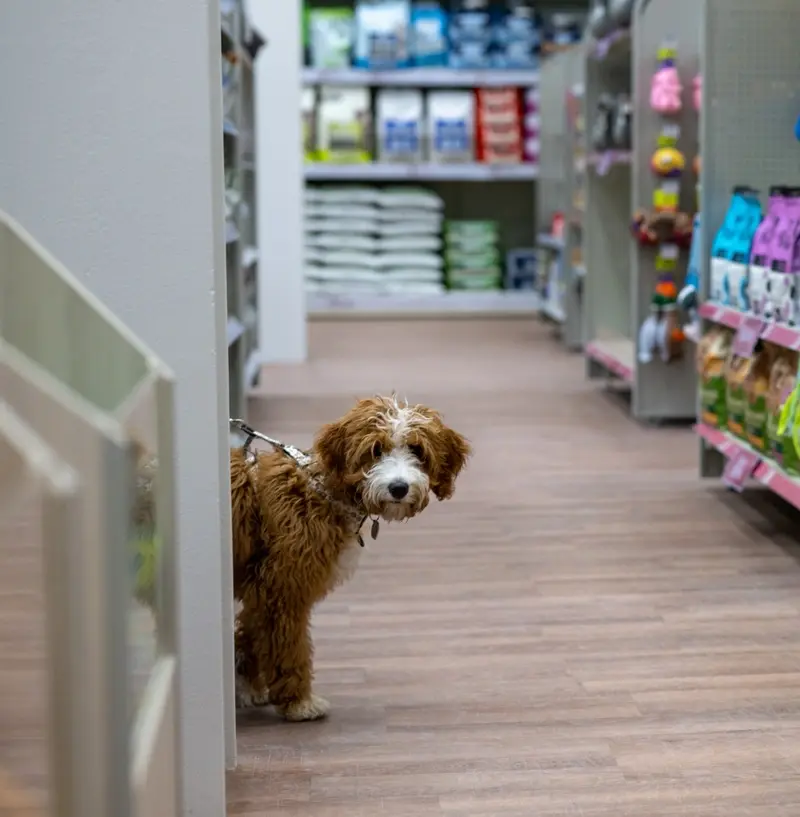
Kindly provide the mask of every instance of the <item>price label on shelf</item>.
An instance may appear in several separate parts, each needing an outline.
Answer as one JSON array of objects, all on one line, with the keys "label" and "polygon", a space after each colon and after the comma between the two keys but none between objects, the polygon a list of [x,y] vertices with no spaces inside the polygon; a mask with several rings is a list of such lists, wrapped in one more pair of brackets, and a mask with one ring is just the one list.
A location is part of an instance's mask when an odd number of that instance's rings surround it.
[{"label": "price label on shelf", "polygon": [[723,483],[729,488],[737,492],[743,491],[746,482],[753,474],[760,461],[760,456],[751,449],[736,447],[731,453],[726,463],[722,477]]},{"label": "price label on shelf", "polygon": [[762,320],[753,316],[748,316],[743,319],[736,332],[733,343],[732,349],[735,355],[745,358],[752,357],[754,350],[764,328],[764,324]]}]

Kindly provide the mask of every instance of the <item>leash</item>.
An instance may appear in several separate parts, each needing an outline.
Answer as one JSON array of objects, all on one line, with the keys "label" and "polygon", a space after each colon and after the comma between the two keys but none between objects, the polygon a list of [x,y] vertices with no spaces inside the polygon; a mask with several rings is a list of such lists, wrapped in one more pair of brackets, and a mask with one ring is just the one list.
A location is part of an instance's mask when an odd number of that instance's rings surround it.
[{"label": "leash", "polygon": [[[251,446],[254,440],[258,439],[270,445],[295,461],[301,469],[305,469],[311,464],[312,458],[305,452],[296,447],[267,436],[257,431],[240,419],[229,419],[230,427],[240,432],[245,438],[242,450],[248,462],[252,464],[256,463],[256,455]],[[368,514],[364,514],[357,526],[356,534],[359,544],[363,549],[365,545],[361,530],[365,522],[369,518]],[[373,518],[370,533],[372,539],[376,541],[380,528],[380,524],[378,518]],[[330,502],[337,502],[320,486],[316,484],[315,489]]]}]

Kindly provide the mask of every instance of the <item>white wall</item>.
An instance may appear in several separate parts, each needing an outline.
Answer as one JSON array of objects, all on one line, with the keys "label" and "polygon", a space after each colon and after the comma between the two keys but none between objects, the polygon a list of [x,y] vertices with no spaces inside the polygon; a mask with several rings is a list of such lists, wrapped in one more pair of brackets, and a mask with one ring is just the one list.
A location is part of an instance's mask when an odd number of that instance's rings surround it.
[{"label": "white wall", "polygon": [[268,45],[260,52],[256,65],[256,152],[258,188],[257,211],[259,250],[259,343],[263,363],[292,363],[305,361],[307,354],[306,311],[303,277],[303,169],[300,89],[302,56],[301,49],[301,8],[299,0],[251,0],[248,4],[253,25],[268,39]]},{"label": "white wall", "polygon": [[220,52],[219,16],[216,0],[4,0],[0,5],[0,205],[71,269],[172,367],[177,376],[178,497],[181,577],[182,735],[186,813],[200,817],[223,817],[224,784],[221,581],[222,547],[220,500],[222,483],[217,435],[226,425],[227,357],[216,358],[225,325],[215,319],[215,303],[225,297],[223,235],[219,69],[210,67]]}]

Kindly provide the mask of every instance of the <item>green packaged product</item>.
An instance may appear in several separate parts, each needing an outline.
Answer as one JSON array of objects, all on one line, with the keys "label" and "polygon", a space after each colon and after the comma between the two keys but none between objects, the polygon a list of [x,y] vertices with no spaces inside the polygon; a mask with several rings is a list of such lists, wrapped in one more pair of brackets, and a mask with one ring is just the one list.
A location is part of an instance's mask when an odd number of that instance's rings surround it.
[{"label": "green packaged product", "polygon": [[783,446],[783,436],[780,430],[783,409],[793,392],[797,381],[798,353],[787,349],[781,349],[776,352],[771,368],[769,386],[766,396],[767,455],[780,465],[784,465]]},{"label": "green packaged product", "polygon": [[745,419],[745,414],[747,402],[747,394],[745,386],[754,362],[753,358],[740,357],[731,350],[726,361],[725,374],[726,385],[725,398],[727,413],[727,429],[742,440],[746,440]]},{"label": "green packaged product", "polygon": [[496,247],[480,252],[464,252],[448,249],[446,252],[446,261],[449,267],[453,269],[470,269],[492,267],[499,267],[501,259],[499,251]]},{"label": "green packaged product", "polygon": [[800,474],[800,418],[797,413],[800,409],[800,384],[793,391],[783,407],[779,424],[778,433],[781,439],[782,466],[785,471],[794,475]]},{"label": "green packaged product", "polygon": [[771,369],[775,358],[775,347],[764,345],[754,358],[744,385],[746,399],[744,421],[745,435],[746,439],[754,449],[766,455],[768,448],[768,428],[767,395],[769,390]]},{"label": "green packaged product", "polygon": [[697,366],[700,383],[701,402],[700,411],[701,421],[707,425],[724,429],[727,423],[726,396],[727,385],[725,373],[725,362],[729,353],[731,342],[731,332],[721,327],[715,327],[704,335],[697,347]]}]

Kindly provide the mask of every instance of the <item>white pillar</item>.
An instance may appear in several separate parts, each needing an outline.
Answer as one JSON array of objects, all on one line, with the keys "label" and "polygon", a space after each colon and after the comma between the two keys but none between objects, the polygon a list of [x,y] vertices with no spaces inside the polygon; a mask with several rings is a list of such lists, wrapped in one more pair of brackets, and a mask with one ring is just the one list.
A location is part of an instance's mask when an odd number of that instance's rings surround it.
[{"label": "white pillar", "polygon": [[302,362],[307,356],[306,313],[303,275],[303,171],[301,113],[301,4],[296,0],[251,0],[249,8],[253,23],[268,41],[260,53],[256,67],[256,153],[258,188],[257,207],[259,258],[259,341],[263,363],[283,363]]},{"label": "white pillar", "polygon": [[224,270],[220,87],[219,78],[220,30],[217,0],[141,0],[109,3],[98,0],[8,0],[0,4],[0,204],[130,326],[173,370],[177,375],[178,518],[181,598],[179,640],[182,662],[181,732],[185,813],[194,817],[224,817],[222,553],[230,558],[221,522],[221,502],[227,502],[227,477],[220,446],[227,446],[227,359],[224,353]]}]

